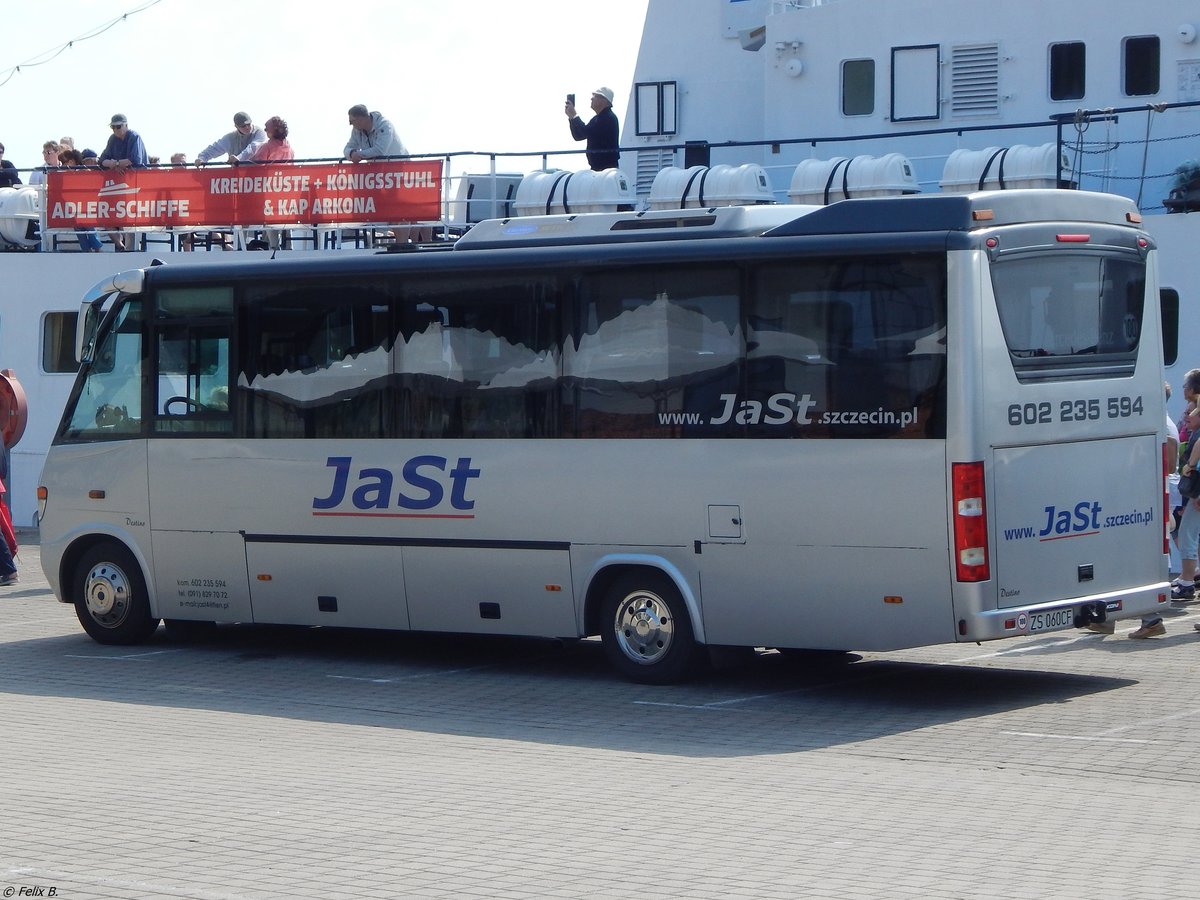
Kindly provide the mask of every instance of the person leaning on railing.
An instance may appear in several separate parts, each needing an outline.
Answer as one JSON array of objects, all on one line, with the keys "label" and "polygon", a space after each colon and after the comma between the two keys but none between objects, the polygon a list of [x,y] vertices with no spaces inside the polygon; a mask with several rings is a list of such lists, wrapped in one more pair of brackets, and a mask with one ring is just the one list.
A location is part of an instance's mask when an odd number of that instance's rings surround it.
[{"label": "person leaning on railing", "polygon": [[407,149],[396,133],[392,123],[378,111],[370,112],[365,104],[357,104],[348,110],[349,123],[352,127],[351,135],[343,151],[343,158],[355,162],[386,157],[409,155]]},{"label": "person leaning on railing", "polygon": [[247,162],[292,161],[295,153],[287,139],[289,132],[287,121],[278,116],[272,116],[264,125],[265,136],[263,140],[250,143],[236,158],[234,163]]},{"label": "person leaning on railing", "polygon": [[[253,143],[245,148],[235,160],[235,164],[278,162],[292,161],[295,153],[287,139],[289,132],[288,124],[282,117],[273,116],[264,123],[264,130],[268,137],[265,141]],[[267,228],[266,233],[267,246],[271,249],[288,249],[290,245],[290,236],[284,231]]]},{"label": "person leaning on railing", "polygon": [[[102,169],[110,170],[116,175],[123,178],[128,169],[146,167],[149,163],[149,158],[139,134],[128,127],[127,119],[125,115],[119,113],[112,116],[110,126],[113,132],[99,158],[99,163]],[[110,234],[116,251],[126,251],[125,239],[118,228]]]},{"label": "person leaning on railing", "polygon": [[235,127],[234,131],[227,133],[196,154],[196,164],[201,167],[218,156],[225,155],[229,163],[234,163],[239,155],[252,143],[266,141],[267,136],[263,129],[255,126],[249,114],[241,110],[232,117]]}]

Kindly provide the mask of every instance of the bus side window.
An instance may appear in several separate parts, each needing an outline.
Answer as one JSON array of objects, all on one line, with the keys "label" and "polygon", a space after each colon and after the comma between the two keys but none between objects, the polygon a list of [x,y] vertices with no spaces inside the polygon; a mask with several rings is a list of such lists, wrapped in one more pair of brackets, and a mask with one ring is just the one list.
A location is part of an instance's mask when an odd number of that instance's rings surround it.
[{"label": "bus side window", "polygon": [[722,412],[737,392],[744,344],[740,318],[740,272],[730,265],[680,268],[648,267],[589,273],[581,282],[576,317],[579,332],[565,347],[562,386],[567,435],[588,438],[650,438],[739,435],[743,425]]},{"label": "bus side window", "polygon": [[219,330],[207,325],[173,325],[158,329],[157,432],[213,433],[224,434],[233,430],[229,406],[229,338],[227,330]]}]

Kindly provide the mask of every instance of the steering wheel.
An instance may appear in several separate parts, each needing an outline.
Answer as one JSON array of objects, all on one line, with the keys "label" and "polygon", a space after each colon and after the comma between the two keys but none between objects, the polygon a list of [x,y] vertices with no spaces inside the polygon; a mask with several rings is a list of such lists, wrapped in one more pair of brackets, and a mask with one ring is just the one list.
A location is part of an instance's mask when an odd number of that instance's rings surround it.
[{"label": "steering wheel", "polygon": [[95,416],[95,420],[97,425],[103,428],[114,428],[122,424],[129,418],[125,407],[106,403],[98,407]]},{"label": "steering wheel", "polygon": [[[186,414],[192,411],[202,412],[207,411],[208,407],[204,404],[191,398],[183,396],[174,396],[165,401],[163,408],[164,412],[168,415],[175,415]],[[182,413],[172,412],[171,406],[178,404],[183,404],[185,408]]]}]

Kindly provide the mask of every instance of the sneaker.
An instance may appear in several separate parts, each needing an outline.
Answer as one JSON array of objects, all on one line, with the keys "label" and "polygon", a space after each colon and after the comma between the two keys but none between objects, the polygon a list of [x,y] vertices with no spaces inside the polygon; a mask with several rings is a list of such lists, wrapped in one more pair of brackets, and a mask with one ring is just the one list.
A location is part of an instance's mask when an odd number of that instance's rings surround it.
[{"label": "sneaker", "polygon": [[1190,601],[1195,599],[1195,587],[1184,584],[1176,584],[1172,586],[1171,597],[1173,601]]},{"label": "sneaker", "polygon": [[1166,634],[1166,629],[1160,618],[1150,624],[1144,624],[1128,636],[1132,639],[1143,639],[1151,637],[1162,636]]},{"label": "sneaker", "polygon": [[0,578],[0,586],[13,584],[17,583],[19,579],[17,573],[13,572]]},{"label": "sneaker", "polygon": [[1114,634],[1115,630],[1115,622],[1111,621],[1107,621],[1100,623],[1092,623],[1085,626],[1086,630],[1093,633],[1108,635]]}]

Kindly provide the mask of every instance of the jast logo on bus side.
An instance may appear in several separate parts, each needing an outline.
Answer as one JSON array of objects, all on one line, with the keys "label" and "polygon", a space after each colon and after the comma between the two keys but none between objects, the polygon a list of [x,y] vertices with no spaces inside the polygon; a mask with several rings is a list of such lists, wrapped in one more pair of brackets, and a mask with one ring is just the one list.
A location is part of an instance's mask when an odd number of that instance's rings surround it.
[{"label": "jast logo on bus side", "polygon": [[313,510],[330,510],[339,507],[348,497],[354,508],[360,510],[385,510],[393,507],[415,511],[433,510],[444,502],[448,486],[450,505],[457,510],[474,509],[475,501],[467,496],[470,481],[480,477],[481,470],[473,467],[471,458],[459,458],[453,468],[448,470],[450,462],[447,458],[434,455],[421,455],[409,458],[396,473],[387,468],[367,467],[355,470],[353,457],[328,457],[326,467],[333,470],[333,481],[327,496],[313,498]]},{"label": "jast logo on bus side", "polygon": [[739,400],[736,394],[721,394],[720,399],[725,406],[720,414],[709,421],[713,425],[722,425],[733,419],[737,425],[751,424],[784,425],[794,421],[800,424],[812,424],[812,418],[807,414],[818,404],[808,393],[798,398],[794,393],[777,393],[767,399],[765,416],[762,401],[750,399]]},{"label": "jast logo on bus side", "polygon": [[1098,501],[1083,501],[1076,504],[1073,509],[1048,506],[1044,508],[1047,518],[1045,524],[1038,534],[1039,537],[1045,537],[1051,534],[1061,535],[1098,530],[1100,526],[1099,517],[1102,507]]}]

